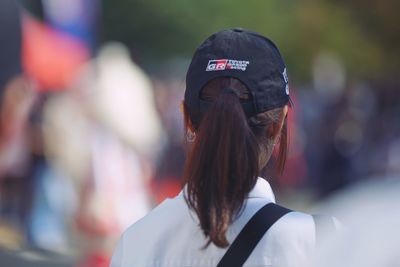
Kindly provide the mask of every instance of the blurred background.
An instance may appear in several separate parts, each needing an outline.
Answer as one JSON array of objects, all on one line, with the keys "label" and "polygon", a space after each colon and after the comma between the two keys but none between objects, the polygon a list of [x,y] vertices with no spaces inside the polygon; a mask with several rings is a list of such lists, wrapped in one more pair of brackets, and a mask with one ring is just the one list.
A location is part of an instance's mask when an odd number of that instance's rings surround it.
[{"label": "blurred background", "polygon": [[172,197],[180,191],[182,170],[185,157],[183,120],[180,106],[185,87],[184,77],[192,54],[198,45],[212,33],[224,28],[241,27],[259,32],[275,41],[286,61],[294,106],[289,112],[290,146],[286,171],[282,176],[276,176],[271,165],[264,171],[277,193],[278,200],[293,209],[308,211],[329,197],[353,184],[400,176],[400,31],[398,13],[400,2],[395,0],[301,1],[236,1],[206,0],[201,1],[89,0],[0,0],[0,202],[0,266],[107,266],[115,243],[126,228],[167,197]]}]

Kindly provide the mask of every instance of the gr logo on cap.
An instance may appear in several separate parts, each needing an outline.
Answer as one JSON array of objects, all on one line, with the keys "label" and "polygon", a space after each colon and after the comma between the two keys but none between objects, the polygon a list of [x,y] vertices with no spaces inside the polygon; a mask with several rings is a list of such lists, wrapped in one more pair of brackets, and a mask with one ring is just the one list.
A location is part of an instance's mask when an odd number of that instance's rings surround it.
[{"label": "gr logo on cap", "polygon": [[221,59],[217,59],[219,60],[209,60],[207,66],[206,71],[219,71],[227,69],[234,69],[244,71],[246,70],[247,66],[250,62],[249,61],[241,60]]}]

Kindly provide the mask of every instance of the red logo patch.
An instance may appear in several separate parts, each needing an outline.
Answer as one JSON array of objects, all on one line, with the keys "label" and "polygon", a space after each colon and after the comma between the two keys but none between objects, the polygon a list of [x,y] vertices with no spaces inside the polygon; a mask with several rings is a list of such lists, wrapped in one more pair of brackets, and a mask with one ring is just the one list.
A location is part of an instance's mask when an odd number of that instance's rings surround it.
[{"label": "red logo patch", "polygon": [[221,71],[227,69],[231,69],[245,71],[247,67],[247,65],[251,62],[247,61],[239,60],[223,59],[219,59],[217,60],[209,60],[208,64],[206,68],[206,71]]},{"label": "red logo patch", "polygon": [[227,65],[228,60],[226,59],[220,59],[218,60],[209,60],[206,70],[207,71],[212,71],[225,70]]}]

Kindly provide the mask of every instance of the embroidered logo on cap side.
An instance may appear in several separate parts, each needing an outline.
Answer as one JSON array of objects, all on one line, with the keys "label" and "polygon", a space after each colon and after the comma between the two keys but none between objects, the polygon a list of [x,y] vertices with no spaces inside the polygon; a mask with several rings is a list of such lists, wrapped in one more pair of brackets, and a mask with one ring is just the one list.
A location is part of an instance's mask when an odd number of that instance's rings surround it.
[{"label": "embroidered logo on cap side", "polygon": [[231,69],[245,71],[247,67],[247,65],[251,62],[242,60],[220,59],[217,59],[219,60],[209,60],[208,64],[206,68],[206,71],[220,71],[228,69]]}]

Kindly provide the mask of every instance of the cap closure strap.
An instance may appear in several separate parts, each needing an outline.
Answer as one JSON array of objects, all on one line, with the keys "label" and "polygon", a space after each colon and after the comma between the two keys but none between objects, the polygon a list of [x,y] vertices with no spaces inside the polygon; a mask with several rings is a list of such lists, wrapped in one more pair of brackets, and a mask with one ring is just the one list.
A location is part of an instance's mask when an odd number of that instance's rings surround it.
[{"label": "cap closure strap", "polygon": [[236,89],[229,87],[225,87],[227,88],[222,89],[221,93],[226,94],[233,94],[237,96],[238,97],[240,97],[240,92]]}]

